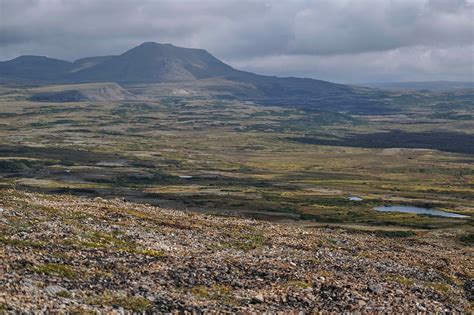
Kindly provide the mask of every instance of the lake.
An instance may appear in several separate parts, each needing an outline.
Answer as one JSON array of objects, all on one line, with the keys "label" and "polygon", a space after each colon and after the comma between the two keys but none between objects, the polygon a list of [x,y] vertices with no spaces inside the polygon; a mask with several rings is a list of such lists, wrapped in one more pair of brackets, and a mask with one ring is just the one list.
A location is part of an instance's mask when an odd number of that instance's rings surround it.
[{"label": "lake", "polygon": [[373,208],[377,211],[386,212],[400,212],[407,213],[422,214],[426,214],[436,216],[455,218],[466,218],[469,216],[449,212],[438,210],[427,208],[412,206],[380,206]]}]

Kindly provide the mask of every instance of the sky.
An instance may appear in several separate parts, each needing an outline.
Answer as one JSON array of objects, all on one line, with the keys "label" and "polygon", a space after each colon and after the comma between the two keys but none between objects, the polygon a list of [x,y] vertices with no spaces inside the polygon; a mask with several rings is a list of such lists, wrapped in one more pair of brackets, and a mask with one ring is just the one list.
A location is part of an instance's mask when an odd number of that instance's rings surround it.
[{"label": "sky", "polygon": [[119,54],[145,41],[152,41],[180,46],[206,49],[218,58],[238,69],[269,75],[307,77],[346,83],[392,81],[474,81],[474,0],[230,0],[0,0],[0,60],[9,60],[21,55],[42,55],[71,61],[86,56]]}]

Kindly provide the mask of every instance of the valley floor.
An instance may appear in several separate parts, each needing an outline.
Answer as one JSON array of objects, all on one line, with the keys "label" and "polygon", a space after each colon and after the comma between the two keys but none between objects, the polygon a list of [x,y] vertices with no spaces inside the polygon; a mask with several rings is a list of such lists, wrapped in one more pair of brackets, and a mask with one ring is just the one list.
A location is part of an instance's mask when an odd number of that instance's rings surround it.
[{"label": "valley floor", "polygon": [[346,230],[321,226],[305,228],[237,218],[231,218],[169,210],[118,200],[91,199],[65,195],[55,196],[5,189],[0,192],[0,312],[16,311],[20,312],[49,311],[87,313],[92,311],[113,312],[151,311],[158,312],[187,311],[251,312],[256,311],[301,311],[426,312],[455,311],[468,313],[473,311],[473,269],[472,248],[464,242],[470,239],[456,229],[441,229],[408,234],[376,230],[368,231]]}]

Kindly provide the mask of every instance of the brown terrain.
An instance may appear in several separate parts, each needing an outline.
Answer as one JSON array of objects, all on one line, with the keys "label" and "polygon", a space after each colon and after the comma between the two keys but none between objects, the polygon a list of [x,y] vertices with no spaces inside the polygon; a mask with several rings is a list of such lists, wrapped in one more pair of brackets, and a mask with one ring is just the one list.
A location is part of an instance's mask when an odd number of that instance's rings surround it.
[{"label": "brown terrain", "polygon": [[473,269],[472,248],[463,242],[455,230],[446,229],[420,232],[412,235],[399,235],[395,232],[344,230],[338,228],[276,224],[248,219],[223,217],[170,210],[118,200],[93,199],[70,196],[55,196],[24,192],[7,189],[0,192],[0,313],[21,312],[104,313],[139,312],[218,312],[241,313],[269,311],[274,312],[342,312],[346,311],[375,312],[473,312]]}]

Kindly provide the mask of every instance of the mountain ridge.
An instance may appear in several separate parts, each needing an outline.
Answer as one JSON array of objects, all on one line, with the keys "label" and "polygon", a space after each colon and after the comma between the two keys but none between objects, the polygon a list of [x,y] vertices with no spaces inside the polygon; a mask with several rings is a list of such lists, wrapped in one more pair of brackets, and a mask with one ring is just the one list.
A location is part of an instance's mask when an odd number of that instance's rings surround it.
[{"label": "mountain ridge", "polygon": [[[32,79],[46,83],[56,82],[69,83],[96,82],[150,83],[187,81],[206,78],[219,77],[235,80],[247,80],[256,81],[263,79],[281,79],[325,82],[341,86],[343,85],[321,80],[307,78],[285,77],[265,76],[235,69],[221,61],[204,49],[179,47],[171,44],[161,44],[153,42],[145,42],[135,47],[130,49],[119,55],[83,57],[72,62],[45,56],[25,55],[6,61],[0,61],[0,78],[7,79],[30,79],[34,69],[25,72],[22,66],[30,66],[33,61],[40,61],[44,64],[59,64],[61,69],[50,68],[53,74],[61,74],[53,79],[51,75],[35,73]],[[121,72],[116,70],[113,74],[118,75],[127,75],[134,66],[142,66],[145,62],[147,67],[153,62],[161,62],[161,66],[166,69],[157,69],[162,72],[169,69],[177,61],[181,61],[181,69],[172,68],[171,71],[181,71],[189,76],[184,76],[175,80],[163,80],[156,76],[147,79],[146,74],[151,70],[145,69],[145,73],[140,73],[140,78],[115,77],[104,79],[108,75],[97,73],[105,70],[112,65],[123,67]],[[77,67],[83,66],[88,63],[87,67],[81,69]],[[16,65],[17,69],[11,69]],[[99,76],[94,78],[93,74]],[[93,71],[94,67],[99,67]]]},{"label": "mountain ridge", "polygon": [[234,99],[255,101],[264,104],[274,104],[325,109],[333,109],[345,111],[349,108],[379,106],[366,92],[371,88],[362,88],[315,79],[290,77],[284,78],[256,74],[236,69],[218,59],[204,49],[178,47],[171,44],[161,44],[153,42],[146,42],[118,55],[102,56],[81,58],[73,62],[50,58],[33,56],[21,57],[8,61],[0,62],[0,83],[22,83],[43,85],[54,84],[69,84],[115,82],[123,86],[131,86],[139,84],[149,84],[195,82],[202,80],[217,79],[248,87],[237,91],[232,91],[230,97]]}]

